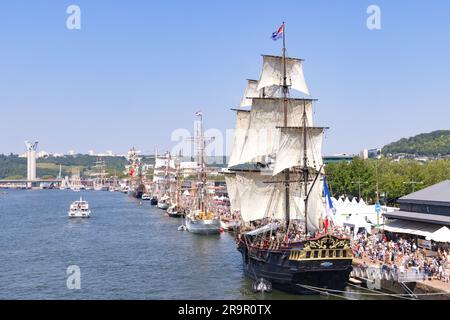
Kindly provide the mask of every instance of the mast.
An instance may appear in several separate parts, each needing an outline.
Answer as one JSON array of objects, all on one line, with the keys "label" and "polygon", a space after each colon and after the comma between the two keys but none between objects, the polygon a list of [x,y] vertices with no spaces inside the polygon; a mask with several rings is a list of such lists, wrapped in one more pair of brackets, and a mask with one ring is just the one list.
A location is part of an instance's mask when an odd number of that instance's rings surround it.
[{"label": "mast", "polygon": [[[289,89],[287,83],[286,60],[286,53],[285,30],[285,22],[283,22],[283,86],[282,91],[283,95],[284,113],[284,127],[287,127],[288,123],[287,121],[288,107],[287,108],[288,101],[288,91]],[[285,180],[285,210],[286,230],[287,232],[290,224],[290,202],[289,204],[290,196],[289,180],[290,180],[289,168],[284,170]]]},{"label": "mast", "polygon": [[303,103],[304,107],[303,116],[303,141],[304,151],[303,164],[304,186],[305,197],[304,199],[305,205],[304,209],[305,215],[305,232],[307,235],[308,229],[307,223],[308,219],[308,214],[307,210],[308,206],[308,174],[309,174],[307,164],[307,140],[306,136],[307,132],[306,121],[307,118],[306,113],[306,105],[304,101]]},{"label": "mast", "polygon": [[197,115],[200,119],[199,123],[197,127],[197,161],[200,168],[198,172],[198,180],[200,184],[200,189],[198,195],[199,199],[198,210],[207,212],[204,203],[204,189],[206,181],[205,177],[204,158],[204,149],[203,126],[203,121],[202,114],[200,111]]}]

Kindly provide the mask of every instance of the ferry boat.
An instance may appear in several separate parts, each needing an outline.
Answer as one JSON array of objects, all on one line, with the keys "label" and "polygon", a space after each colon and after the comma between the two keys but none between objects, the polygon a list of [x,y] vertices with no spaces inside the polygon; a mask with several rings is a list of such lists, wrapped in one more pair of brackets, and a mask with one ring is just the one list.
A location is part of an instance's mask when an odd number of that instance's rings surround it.
[{"label": "ferry boat", "polygon": [[71,218],[89,218],[91,212],[87,201],[84,201],[80,196],[80,200],[72,203],[69,210],[68,215]]},{"label": "ferry boat", "polygon": [[[236,110],[236,128],[226,176],[226,182],[232,210],[240,212],[242,225],[236,233],[237,248],[242,255],[244,274],[255,280],[264,279],[280,290],[301,294],[313,294],[327,289],[344,290],[352,270],[352,253],[349,236],[336,227],[323,222],[333,221],[330,205],[325,208],[321,194],[327,189],[321,150],[323,135],[326,128],[313,126],[313,104],[316,100],[311,98],[303,74],[303,59],[286,57],[285,38],[285,23],[281,28],[283,35],[283,50],[281,56],[263,55],[263,69],[259,80],[249,80],[240,108]],[[303,98],[292,98],[291,88],[309,97]],[[327,200],[331,197],[324,192]]]}]

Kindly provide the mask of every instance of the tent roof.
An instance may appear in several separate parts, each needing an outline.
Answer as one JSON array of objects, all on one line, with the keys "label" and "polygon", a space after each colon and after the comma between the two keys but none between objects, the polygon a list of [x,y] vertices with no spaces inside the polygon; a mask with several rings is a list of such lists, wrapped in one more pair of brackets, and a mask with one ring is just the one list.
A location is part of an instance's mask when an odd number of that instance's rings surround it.
[{"label": "tent roof", "polygon": [[433,240],[437,242],[450,242],[450,229],[444,226],[430,235],[425,239],[429,240]]},{"label": "tent roof", "polygon": [[433,224],[414,221],[395,220],[382,227],[384,230],[396,233],[410,234],[428,237],[441,228],[440,226]]}]

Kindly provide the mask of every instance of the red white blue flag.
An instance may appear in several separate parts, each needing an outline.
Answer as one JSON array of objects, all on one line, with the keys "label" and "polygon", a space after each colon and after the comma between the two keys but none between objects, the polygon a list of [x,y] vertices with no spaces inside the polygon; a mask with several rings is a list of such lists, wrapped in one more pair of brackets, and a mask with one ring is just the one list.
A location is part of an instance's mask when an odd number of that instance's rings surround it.
[{"label": "red white blue flag", "polygon": [[284,24],[282,24],[278,29],[277,31],[272,33],[272,40],[276,41],[281,38],[282,38],[284,31]]}]

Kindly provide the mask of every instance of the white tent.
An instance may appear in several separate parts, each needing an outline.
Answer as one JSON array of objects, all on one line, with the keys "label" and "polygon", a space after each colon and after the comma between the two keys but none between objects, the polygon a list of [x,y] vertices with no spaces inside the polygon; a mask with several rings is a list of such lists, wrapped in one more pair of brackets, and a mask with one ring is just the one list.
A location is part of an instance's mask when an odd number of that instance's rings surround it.
[{"label": "white tent", "polygon": [[432,240],[436,242],[450,242],[450,229],[445,226],[442,227],[428,236],[427,235],[426,240]]},{"label": "white tent", "polygon": [[354,232],[356,236],[356,234],[360,228],[365,228],[370,234],[371,229],[371,225],[366,220],[364,215],[354,214],[351,215],[351,216],[347,218],[347,220],[343,222],[343,227],[348,226],[354,228]]}]

